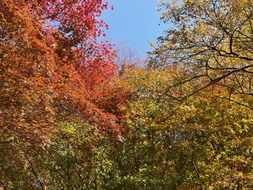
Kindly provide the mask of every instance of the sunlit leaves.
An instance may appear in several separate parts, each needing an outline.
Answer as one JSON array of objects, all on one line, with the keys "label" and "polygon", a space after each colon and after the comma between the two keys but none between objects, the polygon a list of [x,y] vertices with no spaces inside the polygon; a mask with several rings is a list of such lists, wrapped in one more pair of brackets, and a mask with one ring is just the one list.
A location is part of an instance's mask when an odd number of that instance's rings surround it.
[{"label": "sunlit leaves", "polygon": [[215,84],[227,88],[227,92],[223,94],[216,93],[216,95],[232,101],[243,104],[247,107],[251,107],[251,103],[247,101],[245,102],[238,101],[234,95],[241,95],[241,97],[252,97],[252,52],[249,44],[252,44],[252,1],[204,1],[187,0],[183,1],[164,1],[161,5],[163,11],[162,20],[167,23],[171,23],[171,27],[166,32],[166,34],[158,38],[158,44],[150,54],[150,66],[162,67],[169,64],[182,64],[186,67],[190,67],[191,74],[181,79],[181,85],[193,80],[193,83],[199,79],[203,82],[189,94],[189,96]]},{"label": "sunlit leaves", "polygon": [[6,129],[17,130],[25,136],[26,133],[41,133],[40,129],[45,128],[46,134],[58,121],[62,121],[64,115],[66,120],[76,117],[81,117],[90,122],[105,128],[109,127],[116,128],[117,118],[111,113],[106,113],[109,109],[105,110],[100,106],[105,100],[100,99],[99,107],[93,99],[103,97],[102,89],[111,88],[109,84],[111,79],[115,75],[116,67],[114,61],[115,54],[109,42],[99,42],[98,38],[104,31],[107,26],[99,17],[103,11],[108,7],[107,2],[99,1],[18,1],[18,2],[10,0],[1,2],[0,14],[1,38],[1,49],[0,53],[1,65],[1,97],[1,122]]}]

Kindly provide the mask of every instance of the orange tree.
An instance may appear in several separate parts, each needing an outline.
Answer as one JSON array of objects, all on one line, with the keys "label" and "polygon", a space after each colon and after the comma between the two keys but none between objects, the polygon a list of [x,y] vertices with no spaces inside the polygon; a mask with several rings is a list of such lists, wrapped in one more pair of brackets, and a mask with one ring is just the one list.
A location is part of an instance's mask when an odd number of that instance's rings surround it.
[{"label": "orange tree", "polygon": [[0,94],[1,108],[0,113],[1,135],[6,133],[4,131],[10,130],[24,137],[29,133],[38,134],[38,136],[43,136],[43,131],[47,133],[51,131],[56,122],[73,117],[81,117],[90,122],[104,128],[117,128],[118,124],[117,117],[102,107],[103,103],[100,100],[100,107],[96,105],[95,97],[103,97],[104,88],[111,85],[110,79],[114,76],[116,67],[114,63],[114,52],[110,43],[106,42],[98,42],[97,38],[105,33],[103,30],[107,26],[99,17],[102,11],[108,7],[107,3],[100,0],[94,1],[77,1],[73,0],[55,1],[46,0],[40,1],[28,1],[22,0],[18,1],[8,0],[1,1],[0,16],[0,47],[1,81]]},{"label": "orange tree", "polygon": [[[103,27],[107,27],[99,18],[102,11],[107,8],[107,4],[101,1],[47,1],[5,0],[0,2],[0,130],[0,147],[1,151],[0,168],[0,184],[17,188],[32,189],[36,188],[28,181],[38,173],[33,170],[33,166],[45,152],[45,147],[52,143],[53,133],[59,129],[54,126],[63,121],[82,120],[94,125],[94,129],[101,129],[114,132],[119,130],[119,124],[116,112],[107,106],[114,107],[123,100],[121,95],[125,96],[121,88],[114,88],[112,79],[115,70],[114,55],[111,45],[107,42],[99,43],[97,39],[103,32]],[[46,142],[43,148],[33,142]],[[33,144],[32,148],[26,151],[26,146]]]}]

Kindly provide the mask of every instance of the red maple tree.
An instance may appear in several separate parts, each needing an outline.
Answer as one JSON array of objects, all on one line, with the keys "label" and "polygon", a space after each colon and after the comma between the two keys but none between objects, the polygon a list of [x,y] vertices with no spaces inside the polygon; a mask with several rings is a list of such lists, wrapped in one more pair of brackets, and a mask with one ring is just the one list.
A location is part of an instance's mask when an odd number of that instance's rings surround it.
[{"label": "red maple tree", "polygon": [[[118,119],[113,113],[101,106],[104,94],[104,90],[108,85],[115,74],[116,66],[114,61],[115,55],[112,45],[108,42],[99,42],[98,38],[105,34],[104,29],[108,27],[100,17],[102,11],[108,8],[108,3],[101,0],[5,0],[0,2],[0,48],[1,79],[0,96],[1,107],[0,118],[1,130],[16,130],[18,134],[37,133],[41,135],[41,131],[47,131],[59,121],[74,117],[81,117],[91,123],[99,126],[104,129],[119,129]],[[93,100],[100,97],[99,105]],[[117,99],[122,99],[117,94]],[[115,101],[114,105],[121,101]],[[103,100],[108,101],[108,97]]]}]

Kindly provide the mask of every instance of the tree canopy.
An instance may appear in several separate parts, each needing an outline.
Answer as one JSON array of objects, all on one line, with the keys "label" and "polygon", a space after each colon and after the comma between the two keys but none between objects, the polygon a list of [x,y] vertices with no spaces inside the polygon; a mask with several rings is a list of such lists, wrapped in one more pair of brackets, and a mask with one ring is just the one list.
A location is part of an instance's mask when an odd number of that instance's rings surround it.
[{"label": "tree canopy", "polygon": [[253,100],[252,96],[253,74],[253,2],[249,0],[167,0],[161,1],[162,21],[169,24],[166,32],[160,37],[145,61],[127,49],[116,49],[109,41],[102,41],[108,26],[101,18],[102,12],[111,7],[106,1],[98,0],[1,0],[0,5],[0,189],[7,190],[134,190],[253,190]]},{"label": "tree canopy", "polygon": [[[245,101],[243,104],[237,97],[252,99],[252,70],[253,66],[252,42],[253,29],[252,27],[253,17],[252,0],[243,1],[233,0],[229,1],[217,0],[198,1],[190,0],[184,1],[166,1],[161,4],[161,9],[163,10],[162,19],[165,23],[170,22],[172,26],[164,36],[159,37],[158,44],[151,53],[150,62],[150,67],[162,67],[168,64],[183,64],[184,67],[188,67],[192,72],[186,75],[178,84],[188,83],[194,81],[197,85],[189,95],[211,86],[219,86],[226,87],[227,91],[226,94],[214,94],[221,97],[246,106],[252,108],[252,102]],[[200,86],[197,81],[202,81]]]}]

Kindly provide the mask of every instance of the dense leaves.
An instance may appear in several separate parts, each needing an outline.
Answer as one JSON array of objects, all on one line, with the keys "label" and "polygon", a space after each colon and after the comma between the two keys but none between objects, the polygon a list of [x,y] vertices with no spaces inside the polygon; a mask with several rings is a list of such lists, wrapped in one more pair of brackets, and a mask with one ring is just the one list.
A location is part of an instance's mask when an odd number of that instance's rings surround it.
[{"label": "dense leaves", "polygon": [[1,102],[1,129],[6,131],[11,130],[23,135],[25,137],[29,133],[41,133],[44,128],[46,133],[51,130],[54,125],[68,115],[76,115],[72,117],[81,117],[90,122],[98,125],[104,128],[117,128],[117,117],[102,108],[98,108],[95,102],[89,97],[99,97],[103,96],[102,89],[109,85],[111,77],[115,74],[114,53],[109,43],[100,43],[97,39],[101,34],[105,25],[102,21],[98,19],[102,11],[107,8],[107,3],[99,1],[17,1],[7,0],[9,1],[1,1],[0,16],[1,48],[0,55],[1,63],[1,94],[0,98]]},{"label": "dense leaves", "polygon": [[0,98],[1,104],[0,119],[1,123],[0,130],[4,133],[10,129],[17,130],[25,133],[29,132],[29,126],[33,126],[34,130],[38,130],[38,128],[50,128],[53,124],[54,121],[53,116],[54,112],[51,105],[52,98],[49,94],[50,89],[53,82],[56,66],[55,58],[53,54],[53,50],[48,46],[41,32],[41,25],[30,17],[27,6],[18,6],[9,2],[1,1],[0,12],[0,29],[1,46],[0,53],[1,75]]},{"label": "dense leaves", "polygon": [[163,1],[162,6],[164,12],[162,16],[163,21],[170,22],[171,28],[164,36],[160,37],[157,46],[149,55],[149,66],[145,68],[143,61],[130,53],[118,52],[118,76],[115,61],[115,53],[109,42],[101,42],[97,39],[104,35],[105,23],[99,19],[102,11],[108,8],[108,4],[100,0],[43,0],[37,1],[15,0],[2,0],[0,4],[0,189],[9,190],[53,190],[57,189],[70,190],[121,190],[155,190],[253,190],[253,157],[252,66],[252,0],[212,1],[197,1],[193,0],[177,1]]},{"label": "dense leaves", "polygon": [[[200,96],[193,96],[182,104],[178,104],[178,100],[173,96],[166,96],[167,87],[172,81],[171,74],[175,70],[147,71],[141,69],[126,72],[124,79],[131,87],[131,95],[128,99],[128,103],[122,105],[118,108],[124,116],[122,120],[128,128],[122,133],[121,139],[114,139],[91,126],[80,121],[59,123],[58,131],[53,138],[50,146],[42,148],[35,145],[19,141],[14,141],[1,147],[3,155],[1,168],[5,175],[1,180],[6,187],[21,187],[25,189],[110,189],[240,189],[249,189],[253,188],[252,179],[252,160],[253,156],[252,143],[253,133],[252,129],[253,117],[248,108],[219,99],[210,95],[209,91],[203,91]],[[13,172],[17,175],[12,179]],[[12,157],[13,153],[17,156]]]}]

